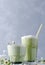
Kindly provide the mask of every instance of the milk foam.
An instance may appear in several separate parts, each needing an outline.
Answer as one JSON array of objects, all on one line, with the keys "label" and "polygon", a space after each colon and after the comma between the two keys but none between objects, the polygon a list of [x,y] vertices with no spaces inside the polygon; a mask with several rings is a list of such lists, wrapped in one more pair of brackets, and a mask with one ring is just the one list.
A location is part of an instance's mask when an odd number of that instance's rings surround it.
[{"label": "milk foam", "polygon": [[32,35],[27,35],[25,36],[20,37],[22,38],[36,38],[36,36]]}]

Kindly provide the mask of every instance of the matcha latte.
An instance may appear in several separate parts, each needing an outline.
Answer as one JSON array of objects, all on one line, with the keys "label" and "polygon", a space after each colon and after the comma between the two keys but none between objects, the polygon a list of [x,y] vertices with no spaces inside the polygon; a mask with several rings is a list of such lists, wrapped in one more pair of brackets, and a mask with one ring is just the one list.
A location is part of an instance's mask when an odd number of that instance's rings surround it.
[{"label": "matcha latte", "polygon": [[22,45],[26,47],[26,51],[24,60],[27,61],[32,62],[36,60],[37,54],[38,42],[38,38],[35,38],[37,37],[32,35],[29,35],[21,37],[21,41]]},{"label": "matcha latte", "polygon": [[23,60],[25,53],[24,55],[25,51],[25,50],[23,46],[15,44],[8,44],[7,49],[8,49],[8,53],[10,60],[10,61],[15,63],[16,62],[23,62]]}]

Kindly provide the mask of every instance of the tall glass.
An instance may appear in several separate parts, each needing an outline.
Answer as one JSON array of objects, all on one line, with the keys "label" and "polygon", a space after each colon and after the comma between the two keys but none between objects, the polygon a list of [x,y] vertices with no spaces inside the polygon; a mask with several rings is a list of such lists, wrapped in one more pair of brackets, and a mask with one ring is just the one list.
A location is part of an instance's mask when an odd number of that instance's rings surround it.
[{"label": "tall glass", "polygon": [[21,37],[21,41],[22,45],[26,47],[26,51],[24,59],[24,61],[30,62],[34,62],[36,60],[37,56],[38,43],[38,38],[36,36],[30,35],[25,36]]}]

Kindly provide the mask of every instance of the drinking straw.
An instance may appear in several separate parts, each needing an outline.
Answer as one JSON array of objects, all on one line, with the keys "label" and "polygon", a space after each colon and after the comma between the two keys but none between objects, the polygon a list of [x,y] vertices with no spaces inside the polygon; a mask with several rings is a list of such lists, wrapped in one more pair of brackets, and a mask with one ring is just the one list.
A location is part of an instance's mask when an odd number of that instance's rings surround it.
[{"label": "drinking straw", "polygon": [[44,24],[41,24],[36,34],[36,37],[38,37],[43,25]]}]

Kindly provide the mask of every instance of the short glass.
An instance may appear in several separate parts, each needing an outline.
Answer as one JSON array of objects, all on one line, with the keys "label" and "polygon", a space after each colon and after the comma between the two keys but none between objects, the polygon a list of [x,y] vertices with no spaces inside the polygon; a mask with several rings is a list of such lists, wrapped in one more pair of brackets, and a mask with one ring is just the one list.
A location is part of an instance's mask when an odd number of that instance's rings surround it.
[{"label": "short glass", "polygon": [[10,59],[10,62],[13,64],[20,64],[24,61],[25,51],[25,47],[20,45],[14,44],[8,44],[7,48],[8,50],[8,55]]}]

